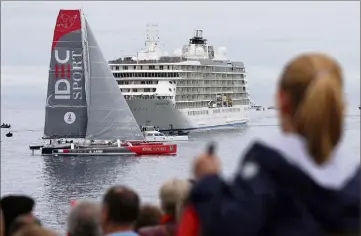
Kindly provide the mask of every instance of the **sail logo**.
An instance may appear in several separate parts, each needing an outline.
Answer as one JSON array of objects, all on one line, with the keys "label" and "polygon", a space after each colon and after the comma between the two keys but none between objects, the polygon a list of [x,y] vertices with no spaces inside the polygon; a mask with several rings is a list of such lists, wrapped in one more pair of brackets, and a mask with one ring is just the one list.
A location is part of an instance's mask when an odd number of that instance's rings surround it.
[{"label": "sail logo", "polygon": [[76,21],[78,15],[75,15],[71,17],[71,16],[65,14],[61,14],[59,20],[59,24],[58,22],[57,27],[65,29],[68,29],[72,27]]},{"label": "sail logo", "polygon": [[71,124],[75,122],[76,118],[76,117],[75,113],[71,112],[67,112],[67,114],[66,112],[64,116],[64,120],[67,124]]},{"label": "sail logo", "polygon": [[72,50],[64,50],[54,49],[54,57],[56,62],[54,66],[55,84],[55,99],[64,100],[68,100],[72,99],[79,100],[77,99],[83,100],[83,71],[82,64],[83,66],[82,50],[76,48]]}]

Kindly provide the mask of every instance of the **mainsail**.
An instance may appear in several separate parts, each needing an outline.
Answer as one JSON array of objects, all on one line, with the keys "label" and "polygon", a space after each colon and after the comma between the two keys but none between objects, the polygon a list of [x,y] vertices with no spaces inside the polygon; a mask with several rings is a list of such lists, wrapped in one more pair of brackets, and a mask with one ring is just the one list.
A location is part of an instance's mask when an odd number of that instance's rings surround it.
[{"label": "mainsail", "polygon": [[54,31],[51,54],[46,105],[45,123],[44,132],[45,138],[83,138],[86,134],[87,116],[85,82],[83,59],[82,34],[81,29],[81,16],[79,10],[60,10],[57,19]]},{"label": "mainsail", "polygon": [[[85,138],[95,140],[110,140],[114,139],[129,140],[143,140],[144,138],[134,117],[128,105],[121,92],[88,24],[86,20],[79,10],[60,10],[58,17],[57,24],[54,31],[54,36],[51,61],[50,66],[48,88],[48,96],[46,108],[46,117],[44,133],[46,137],[71,138]],[[63,69],[61,71],[61,76],[70,76],[65,78],[60,77],[61,81],[53,74],[57,72],[62,61],[65,66],[67,73],[62,73]],[[78,77],[72,75],[77,72]]]}]

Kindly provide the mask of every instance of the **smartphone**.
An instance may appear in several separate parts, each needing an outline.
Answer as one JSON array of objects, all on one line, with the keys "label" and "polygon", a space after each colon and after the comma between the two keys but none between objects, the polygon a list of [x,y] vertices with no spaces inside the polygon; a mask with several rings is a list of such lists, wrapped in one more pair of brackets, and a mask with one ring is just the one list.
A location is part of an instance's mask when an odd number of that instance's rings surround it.
[{"label": "smartphone", "polygon": [[214,155],[215,150],[215,146],[216,146],[214,142],[212,142],[208,144],[208,146],[207,151],[210,156]]}]

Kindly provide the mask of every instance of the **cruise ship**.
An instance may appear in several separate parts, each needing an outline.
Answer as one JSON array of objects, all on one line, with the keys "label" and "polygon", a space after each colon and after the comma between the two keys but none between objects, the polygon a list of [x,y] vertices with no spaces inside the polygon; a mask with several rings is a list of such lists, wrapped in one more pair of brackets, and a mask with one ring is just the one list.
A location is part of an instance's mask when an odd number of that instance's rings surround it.
[{"label": "cruise ship", "polygon": [[157,127],[162,131],[177,130],[192,130],[222,128],[229,126],[240,126],[248,123],[248,110],[250,109],[249,94],[244,63],[240,62],[227,60],[221,47],[216,53],[214,46],[208,45],[202,30],[195,30],[194,37],[190,38],[188,44],[177,50],[170,57],[159,49],[158,25],[147,25],[148,29],[144,49],[138,51],[135,57],[123,57],[115,60],[109,61],[109,65],[122,93],[133,113],[138,124],[142,126],[149,125]]}]

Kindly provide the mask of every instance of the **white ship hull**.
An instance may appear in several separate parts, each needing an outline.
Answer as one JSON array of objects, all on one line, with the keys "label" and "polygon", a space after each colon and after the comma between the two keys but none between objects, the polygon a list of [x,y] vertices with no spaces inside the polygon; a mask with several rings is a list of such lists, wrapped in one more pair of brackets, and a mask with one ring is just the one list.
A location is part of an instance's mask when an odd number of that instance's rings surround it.
[{"label": "white ship hull", "polygon": [[175,106],[174,101],[170,100],[139,99],[138,99],[127,100],[129,106],[139,125],[151,125],[159,128],[161,131],[170,130],[172,124],[173,129],[186,130],[215,129],[218,128],[224,128],[228,126],[241,126],[247,124],[248,118],[246,106],[223,107],[219,108],[200,108],[176,109]]}]

